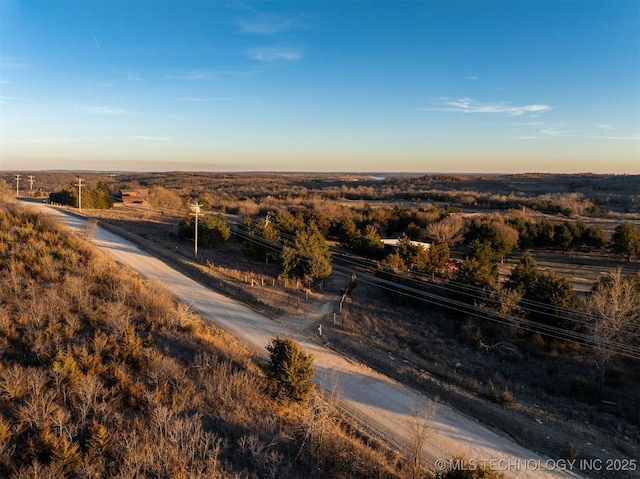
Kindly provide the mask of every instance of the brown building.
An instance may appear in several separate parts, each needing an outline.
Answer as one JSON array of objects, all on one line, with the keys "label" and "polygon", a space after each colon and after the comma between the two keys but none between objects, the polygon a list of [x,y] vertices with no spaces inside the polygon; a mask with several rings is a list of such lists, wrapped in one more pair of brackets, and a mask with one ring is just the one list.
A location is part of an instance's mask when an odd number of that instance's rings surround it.
[{"label": "brown building", "polygon": [[123,204],[146,204],[148,200],[149,190],[145,188],[130,190],[120,190],[120,194]]}]

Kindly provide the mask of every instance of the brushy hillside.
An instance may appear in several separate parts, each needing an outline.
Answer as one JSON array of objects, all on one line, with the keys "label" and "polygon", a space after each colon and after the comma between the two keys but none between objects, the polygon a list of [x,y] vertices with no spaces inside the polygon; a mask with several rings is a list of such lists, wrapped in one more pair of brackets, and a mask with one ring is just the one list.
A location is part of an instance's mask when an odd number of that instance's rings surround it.
[{"label": "brushy hillside", "polygon": [[170,293],[122,268],[82,238],[43,215],[7,202],[0,206],[0,477],[167,478],[403,477],[401,456],[354,435],[355,429],[336,414],[329,402],[316,395],[310,405],[302,406],[274,397],[275,387],[251,353],[221,330],[214,328],[171,297]]}]

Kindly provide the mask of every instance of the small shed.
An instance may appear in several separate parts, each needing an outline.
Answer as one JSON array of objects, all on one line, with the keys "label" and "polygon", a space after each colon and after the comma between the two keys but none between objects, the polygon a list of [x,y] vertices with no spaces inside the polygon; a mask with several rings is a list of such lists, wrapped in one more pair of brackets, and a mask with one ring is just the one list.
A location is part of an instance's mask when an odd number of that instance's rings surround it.
[{"label": "small shed", "polygon": [[[395,248],[398,246],[399,240],[396,238],[384,238],[386,239],[382,239],[382,241],[385,247]],[[423,242],[415,241],[411,241],[411,244],[417,248],[426,249],[428,250],[431,246],[431,245],[432,244]]]},{"label": "small shed", "polygon": [[124,190],[120,190],[120,194],[121,198],[123,204],[146,204],[148,200],[149,190],[145,188],[139,188],[141,189]]}]

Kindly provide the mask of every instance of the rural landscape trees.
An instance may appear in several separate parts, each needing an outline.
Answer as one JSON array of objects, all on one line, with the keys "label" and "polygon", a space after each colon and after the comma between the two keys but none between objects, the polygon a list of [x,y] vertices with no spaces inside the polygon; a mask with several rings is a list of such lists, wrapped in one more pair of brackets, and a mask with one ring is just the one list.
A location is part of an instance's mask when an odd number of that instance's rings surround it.
[{"label": "rural landscape trees", "polygon": [[287,277],[296,272],[305,279],[313,280],[326,278],[331,273],[330,254],[326,240],[319,227],[316,218],[305,219],[302,215],[294,215],[288,212],[282,212],[277,214],[271,213],[265,218],[255,222],[249,218],[243,222],[241,234],[244,238],[243,250],[248,256],[268,262],[271,258],[278,261],[281,275]]},{"label": "rural landscape trees", "polygon": [[[628,451],[637,427],[638,343],[638,220],[634,188],[602,191],[596,182],[592,192],[545,194],[483,192],[481,179],[430,177],[346,183],[330,178],[260,177],[190,175],[189,182],[150,175],[139,184],[150,189],[150,202],[144,207],[119,207],[108,214],[95,212],[100,221],[123,226],[140,237],[139,243],[168,248],[168,258],[218,288],[274,315],[295,323],[309,313],[312,304],[344,300],[342,316],[323,324],[323,339],[374,367],[433,395],[443,391],[424,375],[440,378],[452,404],[523,440],[539,438],[546,453],[598,457],[594,447],[545,439],[544,433],[523,425],[535,423],[542,403],[551,424],[564,423],[585,435],[584,423],[606,440],[607,450]],[[108,423],[92,421],[94,410],[78,406],[77,416],[85,426],[86,436],[66,438],[48,457],[69,457],[69,468],[89,451],[114,451],[114,435]],[[50,358],[56,393],[88,398],[92,405],[95,390],[110,384],[100,374],[78,380],[78,356],[62,352]],[[61,259],[70,271],[87,262],[60,249],[26,255],[33,245],[30,232],[38,220],[27,219],[11,233],[23,244],[17,250],[25,253],[24,268],[43,278],[58,278],[52,265]],[[133,359],[159,333],[136,328],[139,323],[150,329],[150,314],[124,313],[120,301],[108,307],[109,317],[129,319],[112,321],[109,331]],[[186,208],[194,201],[212,206],[199,219],[199,241],[207,241],[208,230],[216,231],[199,261],[190,254],[194,223]],[[269,398],[295,403],[267,370]],[[499,420],[491,406],[483,409],[482,402],[500,405],[505,413],[522,416],[522,423]],[[344,270],[352,267],[360,286],[354,296],[342,294],[352,273]],[[133,176],[106,183],[111,193],[136,180]],[[311,292],[306,282],[324,278],[326,293]],[[71,319],[62,329],[70,338],[79,326]],[[248,460],[253,439],[243,439],[244,460]],[[77,380],[81,385],[68,392],[64,385]],[[589,276],[577,265],[590,263]],[[7,378],[20,373],[4,368]],[[32,348],[38,358],[43,352],[38,345]],[[18,276],[7,269],[8,282]],[[132,322],[136,325],[132,334],[125,325]],[[388,246],[390,239],[397,240],[397,247]],[[101,335],[95,347],[103,348]]]},{"label": "rural landscape trees", "polygon": [[107,185],[103,182],[98,182],[94,188],[90,188],[85,185],[80,193],[78,186],[72,184],[59,191],[49,193],[49,198],[51,202],[63,205],[78,207],[78,200],[80,195],[82,199],[82,208],[106,209],[111,208],[114,202],[114,198]]},{"label": "rural landscape trees", "polygon": [[[549,196],[535,204],[520,197],[521,210],[503,210],[514,206],[514,197],[502,204],[503,213],[462,215],[459,206],[427,204],[418,208],[363,203],[358,206],[330,205],[323,201],[309,201],[309,190],[305,190],[303,199],[291,207],[285,206],[291,195],[278,206],[277,196],[269,196],[269,209],[255,212],[253,216],[245,218],[237,230],[246,255],[274,266],[281,278],[297,277],[309,280],[327,278],[332,270],[329,243],[337,244],[344,250],[372,261],[375,268],[398,277],[423,275],[435,282],[450,282],[450,292],[443,294],[511,317],[505,320],[513,326],[504,330],[506,337],[500,338],[498,329],[479,326],[497,342],[503,339],[525,338],[533,331],[541,332],[544,342],[550,327],[582,334],[594,333],[574,317],[584,313],[574,310],[584,309],[569,278],[552,270],[539,270],[535,257],[539,251],[592,253],[596,251],[618,255],[628,261],[638,257],[638,228],[627,221],[616,225],[612,233],[607,234],[600,228],[581,219],[573,220],[570,216],[578,211],[593,211],[592,204],[578,205],[579,195]],[[549,212],[556,211],[566,216],[559,221],[537,219],[525,213],[526,207]],[[501,273],[504,260],[514,252],[522,253],[522,258],[508,274]],[[388,193],[374,193],[370,190],[349,190],[345,197],[354,198],[359,194],[379,198]],[[443,201],[456,201],[454,194],[433,194],[429,197]],[[473,200],[468,195],[458,197],[457,205],[474,204],[480,196]],[[397,248],[384,247],[383,237],[397,239]],[[526,334],[521,331],[521,321],[531,321],[541,326],[530,325]],[[220,203],[214,196],[206,196],[212,206]],[[417,247],[413,241],[427,242],[429,247]],[[452,262],[451,255],[457,256],[464,261]],[[406,280],[392,279],[406,285]],[[253,203],[259,205],[259,195]]]}]

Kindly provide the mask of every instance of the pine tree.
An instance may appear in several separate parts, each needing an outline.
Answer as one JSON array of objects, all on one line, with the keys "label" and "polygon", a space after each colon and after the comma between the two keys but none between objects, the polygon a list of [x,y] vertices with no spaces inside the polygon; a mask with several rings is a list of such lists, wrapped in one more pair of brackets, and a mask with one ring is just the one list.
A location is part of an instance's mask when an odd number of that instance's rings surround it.
[{"label": "pine tree", "polygon": [[292,400],[296,402],[304,403],[308,401],[313,391],[313,377],[316,369],[312,366],[314,358],[303,350],[298,342],[286,336],[283,338],[276,336],[266,348],[270,354],[270,359],[269,370],[278,385],[278,392],[283,394]]},{"label": "pine tree", "polygon": [[614,253],[624,256],[629,263],[632,256],[640,255],[640,231],[631,224],[627,222],[623,222],[615,228],[611,240]]},{"label": "pine tree", "polygon": [[294,243],[294,247],[302,260],[301,262],[303,271],[306,277],[310,279],[320,279],[325,278],[331,274],[332,268],[330,262],[331,255],[325,239],[316,226],[313,224],[304,229],[297,231]]},{"label": "pine tree", "polygon": [[381,257],[384,250],[384,245],[379,234],[373,225],[367,225],[363,234],[357,239],[352,248],[354,253],[370,258],[375,259]]},{"label": "pine tree", "polygon": [[539,275],[535,259],[527,252],[522,257],[519,262],[512,271],[505,285],[509,289],[517,290],[524,294],[529,294],[533,291],[538,280]]}]

